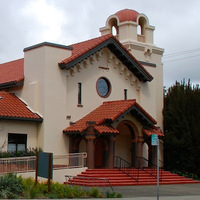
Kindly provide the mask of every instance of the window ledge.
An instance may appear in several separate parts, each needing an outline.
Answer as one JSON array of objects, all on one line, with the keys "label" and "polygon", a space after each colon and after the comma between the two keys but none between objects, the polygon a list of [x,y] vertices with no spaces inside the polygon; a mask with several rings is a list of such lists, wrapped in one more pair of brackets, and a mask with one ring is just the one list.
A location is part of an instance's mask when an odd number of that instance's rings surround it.
[{"label": "window ledge", "polygon": [[83,105],[82,104],[78,104],[77,107],[83,107]]}]

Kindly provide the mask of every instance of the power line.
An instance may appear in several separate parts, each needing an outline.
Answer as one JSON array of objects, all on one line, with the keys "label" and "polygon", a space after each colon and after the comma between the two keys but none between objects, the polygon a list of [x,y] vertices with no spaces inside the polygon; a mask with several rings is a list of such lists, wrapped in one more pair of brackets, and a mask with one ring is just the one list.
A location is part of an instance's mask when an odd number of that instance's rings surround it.
[{"label": "power line", "polygon": [[178,52],[173,53],[164,55],[163,57],[168,58],[166,57],[171,57],[183,55],[188,54],[194,53],[200,51],[200,48],[196,48],[198,49],[193,49],[184,51]]},{"label": "power line", "polygon": [[163,61],[163,63],[170,62],[178,60],[181,60],[190,58],[200,56],[200,54],[196,54],[198,55],[193,55],[185,57],[175,59]]}]

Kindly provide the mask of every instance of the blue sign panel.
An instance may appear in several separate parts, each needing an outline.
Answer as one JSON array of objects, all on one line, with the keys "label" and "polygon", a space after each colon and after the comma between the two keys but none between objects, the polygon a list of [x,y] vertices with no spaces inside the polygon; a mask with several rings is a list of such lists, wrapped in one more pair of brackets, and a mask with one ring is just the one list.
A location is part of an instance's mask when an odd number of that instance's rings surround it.
[{"label": "blue sign panel", "polygon": [[50,179],[54,178],[53,177],[53,154],[51,153],[39,152],[38,155],[38,176],[46,178],[49,178],[49,174],[50,175]]},{"label": "blue sign panel", "polygon": [[152,134],[151,137],[151,145],[154,146],[158,146],[158,135],[154,134]]}]

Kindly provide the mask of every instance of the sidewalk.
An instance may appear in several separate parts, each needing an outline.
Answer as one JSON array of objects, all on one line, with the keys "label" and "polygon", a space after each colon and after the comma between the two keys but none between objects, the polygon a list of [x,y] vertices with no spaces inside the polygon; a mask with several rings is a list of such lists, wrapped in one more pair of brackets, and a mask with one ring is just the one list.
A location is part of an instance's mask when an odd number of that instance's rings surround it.
[{"label": "sidewalk", "polygon": [[[161,196],[160,198],[159,196],[159,200],[200,200],[200,196],[170,196],[166,197],[165,195],[165,197]],[[157,200],[157,197],[136,197],[132,198],[128,198],[118,199],[116,200]]]},{"label": "sidewalk", "polygon": [[[160,185],[159,192],[159,199],[162,200],[200,200],[200,184],[178,184],[176,185]],[[156,200],[157,198],[157,186],[155,185],[151,185],[149,186],[130,186],[118,187],[114,187],[114,191],[116,192],[120,192],[122,195],[124,200],[126,199],[145,200]]]}]

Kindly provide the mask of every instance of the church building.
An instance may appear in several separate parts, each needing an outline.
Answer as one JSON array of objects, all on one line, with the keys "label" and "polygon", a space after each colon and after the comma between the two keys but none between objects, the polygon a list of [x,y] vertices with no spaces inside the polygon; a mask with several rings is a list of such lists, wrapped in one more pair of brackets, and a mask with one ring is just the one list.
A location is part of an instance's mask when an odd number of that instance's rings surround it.
[{"label": "church building", "polygon": [[155,146],[151,146],[151,134],[157,134],[160,139],[160,160],[163,160],[163,148],[162,144],[163,130],[163,65],[161,60],[164,50],[154,45],[154,31],[155,27],[150,25],[147,16],[130,9],[124,9],[108,17],[104,27],[100,28],[101,36],[82,42],[70,45],[63,45],[45,42],[24,48],[24,58],[0,64],[0,145],[1,151],[22,151],[28,148],[40,148],[46,152],[51,152],[55,155],[64,155],[68,153],[87,152],[87,167],[91,169],[96,168],[114,168],[114,156],[118,156],[134,165],[138,165],[138,158],[143,157],[150,162],[154,162],[156,158]]}]

